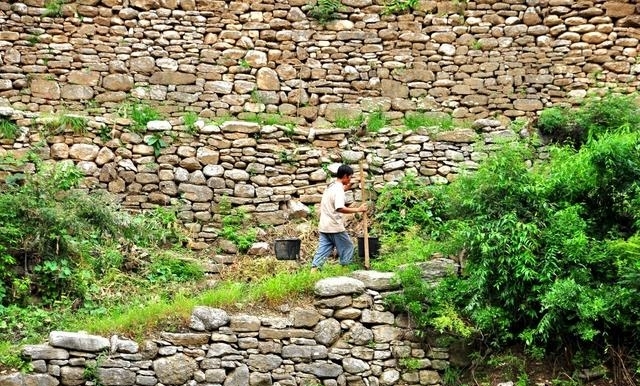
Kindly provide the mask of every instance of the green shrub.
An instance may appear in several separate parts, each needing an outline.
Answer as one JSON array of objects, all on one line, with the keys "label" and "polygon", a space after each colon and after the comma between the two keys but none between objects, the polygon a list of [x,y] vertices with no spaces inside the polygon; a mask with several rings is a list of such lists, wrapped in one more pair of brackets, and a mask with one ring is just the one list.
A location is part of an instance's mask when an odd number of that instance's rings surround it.
[{"label": "green shrub", "polygon": [[438,205],[433,196],[433,190],[422,180],[418,177],[410,174],[403,178],[396,184],[390,184],[385,186],[378,197],[376,204],[376,209],[374,217],[374,223],[377,231],[382,234],[387,233],[401,233],[415,226],[427,229],[432,229],[439,222],[438,213]]},{"label": "green shrub", "polygon": [[[135,216],[117,210],[115,203],[104,193],[89,194],[75,188],[84,176],[78,169],[66,163],[49,164],[31,156],[35,169],[34,173],[13,176],[0,190],[0,305],[39,303],[50,304],[77,299],[81,302],[91,297],[99,274],[121,266],[123,258],[118,249],[114,250],[114,244],[125,246],[133,241],[140,246],[157,245],[164,242],[180,242],[178,229],[174,227],[175,214],[171,217],[159,210]],[[157,212],[165,215],[163,220]]]},{"label": "green shrub", "polygon": [[586,98],[579,108],[572,109],[557,107],[543,110],[536,125],[543,137],[555,143],[564,144],[570,144],[578,148],[588,141],[600,138],[604,134],[620,131],[636,131],[640,126],[640,108],[637,103],[637,94],[623,95],[610,92],[601,97],[593,96]]},{"label": "green shrub", "polygon": [[[416,197],[421,213],[414,222],[421,227],[414,234],[426,237],[424,253],[414,247],[407,249],[405,261],[416,261],[414,255],[426,254],[439,248],[444,254],[455,254],[464,263],[461,275],[448,277],[435,289],[428,289],[417,274],[399,273],[404,292],[391,298],[394,305],[410,312],[419,325],[461,335],[469,323],[487,345],[499,348],[517,341],[523,342],[529,351],[552,350],[558,347],[568,347],[581,351],[591,348],[601,350],[637,336],[636,316],[640,309],[637,298],[639,288],[640,220],[640,132],[605,130],[576,149],[570,147],[552,148],[550,162],[532,164],[533,152],[523,145],[509,145],[485,161],[476,173],[463,175],[448,186],[434,186],[422,193],[422,187],[406,185],[391,196],[380,195],[381,208],[397,208],[380,214],[378,220],[388,229],[403,229],[407,216],[415,205],[404,203],[403,197]],[[395,267],[400,263],[401,255],[393,256]],[[397,237],[395,244],[408,244]],[[394,244],[393,249],[400,251],[402,247]]]}]

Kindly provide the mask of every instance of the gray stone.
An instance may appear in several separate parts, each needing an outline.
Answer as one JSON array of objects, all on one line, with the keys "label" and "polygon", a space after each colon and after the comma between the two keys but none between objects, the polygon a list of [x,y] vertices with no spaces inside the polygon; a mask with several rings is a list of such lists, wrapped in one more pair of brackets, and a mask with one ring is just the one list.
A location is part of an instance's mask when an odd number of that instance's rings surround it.
[{"label": "gray stone", "polygon": [[181,385],[191,379],[198,367],[196,361],[192,358],[180,353],[169,357],[167,357],[158,359],[153,362],[153,370],[155,371],[158,381],[166,385]]},{"label": "gray stone", "polygon": [[136,375],[133,371],[121,368],[98,368],[98,378],[103,385],[110,386],[128,386],[136,384]]},{"label": "gray stone", "polygon": [[225,380],[223,386],[249,386],[249,368],[245,365],[241,365],[229,374]]},{"label": "gray stone", "polygon": [[224,310],[208,307],[199,306],[201,307],[195,307],[191,316],[190,328],[197,331],[212,331],[217,329],[222,326],[226,325],[229,321],[229,315]]},{"label": "gray stone", "polygon": [[247,361],[247,365],[252,368],[260,372],[268,372],[273,370],[277,368],[282,364],[283,360],[280,356],[271,354],[266,355],[256,354],[250,354]]},{"label": "gray stone", "polygon": [[334,277],[320,280],[315,284],[314,293],[319,296],[326,297],[344,295],[348,294],[361,293],[365,291],[365,286],[363,282],[359,280],[347,277]]},{"label": "gray stone", "polygon": [[317,342],[326,346],[330,346],[340,337],[341,329],[340,323],[335,319],[326,319],[319,322],[314,329],[315,333],[314,337]]},{"label": "gray stone", "polygon": [[399,284],[393,280],[395,274],[391,272],[382,272],[367,270],[359,270],[351,273],[351,277],[352,277],[364,283],[365,287],[371,289],[378,291],[384,291],[391,290],[399,288]]},{"label": "gray stone", "polygon": [[59,331],[52,331],[49,335],[49,344],[54,347],[59,347],[67,349],[89,352],[98,352],[110,348],[110,344],[109,340],[103,337],[85,334]]},{"label": "gray stone", "polygon": [[54,348],[47,344],[41,345],[26,345],[23,349],[22,354],[29,357],[33,360],[43,359],[46,360],[64,360],[69,358],[69,353],[67,350],[59,348]]}]

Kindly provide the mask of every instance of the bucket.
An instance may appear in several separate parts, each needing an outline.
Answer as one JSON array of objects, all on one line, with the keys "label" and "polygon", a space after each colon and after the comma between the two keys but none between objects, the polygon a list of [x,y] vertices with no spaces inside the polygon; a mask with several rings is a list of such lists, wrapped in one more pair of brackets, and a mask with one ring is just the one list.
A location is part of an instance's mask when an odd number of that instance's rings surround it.
[{"label": "bucket", "polygon": [[[374,258],[378,257],[380,244],[377,237],[368,236],[369,257]],[[358,239],[358,256],[363,259],[365,255],[364,246],[364,237],[360,236]]]},{"label": "bucket", "polygon": [[278,239],[274,240],[274,247],[276,259],[281,260],[297,260],[300,256],[301,240],[297,238],[290,239]]}]

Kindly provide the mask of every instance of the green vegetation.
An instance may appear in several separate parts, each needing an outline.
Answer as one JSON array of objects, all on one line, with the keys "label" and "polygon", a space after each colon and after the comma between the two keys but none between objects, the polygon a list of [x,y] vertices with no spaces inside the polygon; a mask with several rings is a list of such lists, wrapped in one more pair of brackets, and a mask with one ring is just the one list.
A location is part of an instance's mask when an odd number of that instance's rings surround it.
[{"label": "green vegetation", "polygon": [[286,126],[294,124],[292,120],[289,118],[280,114],[260,113],[259,114],[253,113],[248,113],[241,116],[237,117],[246,121],[259,123],[261,125],[282,125]]},{"label": "green vegetation", "polygon": [[27,39],[27,43],[28,42],[30,46],[35,46],[38,42],[39,44],[40,39],[39,35],[35,34],[30,34]]},{"label": "green vegetation", "polygon": [[337,128],[345,129],[349,129],[358,128],[364,123],[365,119],[363,114],[354,115],[356,116],[346,114],[337,114],[335,118],[335,122],[334,123]]},{"label": "green vegetation", "polygon": [[416,112],[412,113],[407,113],[404,118],[404,125],[409,130],[416,130],[419,128],[433,128],[433,127],[444,130],[449,130],[454,128],[455,124],[453,118],[449,115],[440,113],[432,114],[421,112]]},{"label": "green vegetation", "polygon": [[186,112],[183,116],[183,122],[186,128],[187,132],[188,132],[192,134],[198,133],[197,132],[196,122],[198,121],[198,114],[192,111],[188,111],[190,112]]},{"label": "green vegetation", "polygon": [[403,357],[405,358],[400,358],[399,363],[400,367],[409,371],[413,371],[418,370],[422,368],[422,364],[420,360],[421,359],[410,357]]},{"label": "green vegetation", "polygon": [[366,123],[366,127],[368,132],[377,132],[388,124],[387,118],[384,113],[381,109],[376,109],[370,113],[367,117]]},{"label": "green vegetation", "polygon": [[147,123],[151,121],[163,119],[162,115],[154,108],[145,102],[139,100],[129,99],[128,101],[121,104],[118,110],[118,115],[124,118],[129,118],[132,122],[131,127],[131,131],[138,133],[144,133],[146,130]]},{"label": "green vegetation", "polygon": [[322,24],[325,24],[337,18],[337,13],[342,11],[343,6],[341,0],[316,0],[316,4],[312,5],[308,12],[308,15]]},{"label": "green vegetation", "polygon": [[66,0],[47,0],[44,5],[45,6],[45,10],[43,14],[43,16],[48,17],[58,17],[62,16],[62,8],[63,6],[66,2]]},{"label": "green vegetation", "polygon": [[612,131],[624,131],[635,130],[640,124],[640,107],[638,106],[636,94],[626,95],[616,94],[611,92],[601,97],[591,96],[585,99],[580,108],[574,109],[559,107],[544,110],[541,114],[536,125],[542,135],[553,143],[573,145],[576,149],[590,139],[596,139]]},{"label": "green vegetation", "polygon": [[145,143],[150,146],[153,147],[155,156],[159,156],[162,150],[168,146],[168,144],[163,138],[162,134],[154,133],[154,134],[146,136],[145,139]]},{"label": "green vegetation", "polygon": [[385,3],[383,10],[383,15],[396,14],[400,14],[412,11],[419,4],[419,0],[390,0]]},{"label": "green vegetation", "polygon": [[0,139],[16,139],[20,134],[20,129],[16,123],[8,119],[4,118],[0,118]]},{"label": "green vegetation", "polygon": [[[579,139],[570,146],[550,146],[551,157],[548,162],[535,161],[534,148],[519,143],[508,145],[485,161],[476,172],[464,174],[450,185],[430,185],[416,177],[407,177],[396,186],[382,190],[375,213],[385,213],[375,218],[388,253],[374,267],[396,268],[409,261],[428,260],[434,256],[450,256],[464,263],[461,273],[447,278],[434,290],[424,283],[417,268],[402,268],[398,277],[406,291],[388,299],[393,308],[407,310],[420,327],[463,337],[468,336],[495,350],[519,342],[531,353],[553,355],[560,346],[575,354],[576,366],[595,366],[599,361],[582,361],[581,357],[596,357],[603,363],[608,352],[613,358],[623,352],[627,368],[632,368],[640,354],[634,346],[628,345],[638,334],[640,264],[640,130],[634,96],[606,95],[600,99],[589,99],[581,108],[567,111],[568,120],[555,110],[542,116],[559,118],[552,125],[560,132],[570,132],[575,126],[581,129]],[[527,384],[526,374],[519,370],[514,372],[519,384]],[[548,120],[537,123],[552,127]]]},{"label": "green vegetation", "polygon": [[256,240],[256,229],[247,226],[250,219],[250,217],[244,210],[233,208],[227,199],[223,199],[219,204],[219,210],[222,216],[222,228],[220,232],[220,236],[232,242],[237,247],[240,252],[246,252]]},{"label": "green vegetation", "polygon": [[42,121],[44,129],[46,130],[47,134],[59,134],[68,131],[70,131],[77,135],[82,135],[87,133],[88,120],[86,117],[82,116],[64,113],[63,112],[50,116],[44,116]]}]

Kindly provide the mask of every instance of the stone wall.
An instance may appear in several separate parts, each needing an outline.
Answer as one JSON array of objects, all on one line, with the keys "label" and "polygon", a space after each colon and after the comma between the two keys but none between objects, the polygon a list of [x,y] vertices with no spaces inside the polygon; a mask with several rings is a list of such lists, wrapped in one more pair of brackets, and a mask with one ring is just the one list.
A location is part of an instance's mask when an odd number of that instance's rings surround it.
[{"label": "stone wall", "polygon": [[[362,136],[348,130],[297,128],[238,121],[227,121],[219,125],[199,123],[197,133],[186,133],[180,125],[173,125],[168,121],[154,121],[149,123],[146,134],[136,134],[113,121],[100,117],[88,119],[89,131],[76,136],[72,132],[50,133],[41,127],[41,115],[0,107],[0,116],[23,127],[22,135],[17,140],[0,140],[0,157],[22,158],[28,151],[36,149],[44,159],[57,162],[72,162],[85,173],[84,186],[92,190],[99,189],[111,192],[125,208],[136,211],[174,204],[179,210],[178,217],[191,233],[193,248],[206,247],[208,242],[217,238],[220,221],[219,203],[224,199],[251,214],[258,224],[281,225],[295,218],[306,217],[310,211],[309,206],[320,202],[323,190],[341,162],[350,163],[357,171],[362,160],[370,199],[375,199],[375,193],[388,183],[398,180],[408,174],[419,176],[429,183],[440,184],[450,182],[462,170],[473,170],[500,142],[518,140],[519,134],[495,120],[477,120],[472,128],[447,131],[424,130],[400,132],[390,128]],[[361,201],[358,171],[348,194],[348,201]],[[164,139],[166,147],[156,148],[146,143],[154,135]],[[7,175],[29,167],[19,169],[0,169],[0,180]]]},{"label": "stone wall", "polygon": [[342,0],[343,8],[337,19],[323,26],[307,16],[308,0],[81,0],[64,3],[59,17],[45,17],[45,0],[0,1],[0,98],[6,98],[13,107],[27,111],[93,110],[93,115],[115,114],[129,96],[151,101],[168,117],[179,117],[187,109],[205,117],[251,113],[277,113],[316,127],[341,115],[381,109],[398,121],[408,110],[446,111],[463,120],[489,117],[510,118],[529,115],[554,104],[580,100],[590,88],[613,88],[630,93],[640,86],[638,55],[640,8],[634,1],[602,0],[477,0],[420,0],[416,11],[401,15],[385,14],[384,0]]},{"label": "stone wall", "polygon": [[[313,306],[294,308],[282,315],[274,316],[239,314],[229,315],[225,310],[206,307],[196,307],[192,314],[188,332],[164,332],[156,339],[148,339],[141,343],[117,336],[107,338],[85,334],[55,331],[50,333],[48,344],[26,346],[22,352],[32,360],[33,374],[0,375],[0,386],[78,386],[82,385],[127,386],[183,385],[194,386],[309,386],[313,385],[342,386],[440,385],[441,374],[449,365],[449,354],[446,348],[421,344],[406,315],[395,315],[384,308],[383,299],[394,287],[390,281],[392,274],[372,271],[356,271],[350,276],[320,280],[315,287],[316,300]],[[456,267],[452,261],[436,260],[424,269],[425,275],[433,279]]]}]

